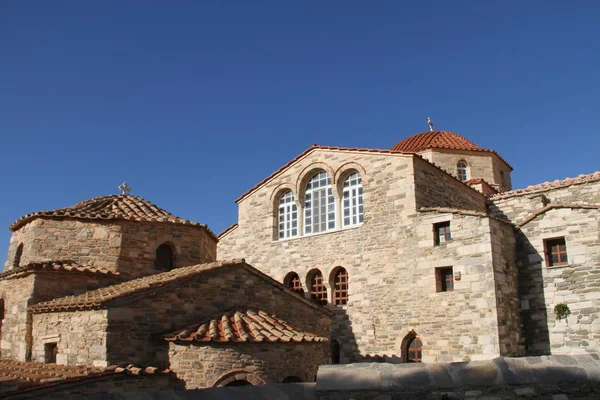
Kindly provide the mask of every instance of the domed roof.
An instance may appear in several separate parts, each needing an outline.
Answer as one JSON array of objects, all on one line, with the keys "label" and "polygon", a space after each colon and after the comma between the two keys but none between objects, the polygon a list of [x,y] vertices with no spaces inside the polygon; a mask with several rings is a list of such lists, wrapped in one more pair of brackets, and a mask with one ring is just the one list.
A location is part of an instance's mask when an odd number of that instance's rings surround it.
[{"label": "domed roof", "polygon": [[399,142],[392,147],[391,150],[400,152],[413,153],[432,148],[440,148],[460,150],[488,151],[478,146],[464,137],[456,133],[447,131],[428,131],[413,135]]},{"label": "domed roof", "polygon": [[148,222],[164,222],[202,227],[208,231],[211,235],[215,236],[205,225],[180,218],[158,207],[152,203],[138,196],[126,194],[124,195],[114,195],[97,197],[81,202],[69,207],[48,211],[41,211],[28,214],[20,218],[8,227],[13,231],[19,228],[29,222],[37,218],[67,218],[89,220],[124,220]]}]

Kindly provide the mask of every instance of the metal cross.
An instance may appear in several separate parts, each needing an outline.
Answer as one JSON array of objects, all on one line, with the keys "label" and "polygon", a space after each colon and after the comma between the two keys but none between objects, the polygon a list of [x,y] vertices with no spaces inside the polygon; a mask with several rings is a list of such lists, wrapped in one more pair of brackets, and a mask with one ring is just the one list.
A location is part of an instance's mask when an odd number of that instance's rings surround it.
[{"label": "metal cross", "polygon": [[131,188],[128,184],[127,182],[123,182],[119,187],[118,185],[118,189],[121,190],[123,195],[130,193],[132,189]]},{"label": "metal cross", "polygon": [[427,122],[430,128],[430,131],[433,131],[434,126],[432,121],[430,117],[429,116]]}]

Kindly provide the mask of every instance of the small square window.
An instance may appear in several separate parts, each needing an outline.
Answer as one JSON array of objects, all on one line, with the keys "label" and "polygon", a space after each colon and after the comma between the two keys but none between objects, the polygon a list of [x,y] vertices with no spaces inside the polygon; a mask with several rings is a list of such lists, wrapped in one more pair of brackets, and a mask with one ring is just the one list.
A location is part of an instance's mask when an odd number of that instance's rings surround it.
[{"label": "small square window", "polygon": [[453,282],[454,284],[453,267],[440,267],[435,269],[436,279],[436,292],[442,292],[453,291],[454,287]]},{"label": "small square window", "polygon": [[561,266],[568,265],[567,253],[566,242],[563,236],[560,238],[548,239],[544,241],[545,252],[547,264],[547,266]]},{"label": "small square window", "polygon": [[57,343],[45,343],[44,346],[44,359],[45,363],[56,364],[57,348]]},{"label": "small square window", "polygon": [[436,246],[441,244],[452,240],[450,228],[450,221],[445,221],[447,222],[442,222],[434,224],[434,243]]}]

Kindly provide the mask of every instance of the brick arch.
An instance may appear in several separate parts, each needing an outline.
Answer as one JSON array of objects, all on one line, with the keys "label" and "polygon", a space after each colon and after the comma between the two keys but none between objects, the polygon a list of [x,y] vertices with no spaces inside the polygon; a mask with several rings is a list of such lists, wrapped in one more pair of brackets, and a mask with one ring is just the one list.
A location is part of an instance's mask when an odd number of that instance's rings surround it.
[{"label": "brick arch", "polygon": [[[305,189],[308,182],[318,171],[322,170],[328,173],[331,179],[332,188],[336,186],[335,176],[335,172],[328,164],[321,162],[315,162],[303,169],[298,176],[296,183],[296,193],[298,193],[298,201],[303,202],[304,198]],[[334,189],[334,196],[338,199],[337,195]]]},{"label": "brick arch", "polygon": [[212,387],[223,387],[235,381],[240,381],[244,380],[248,382],[254,386],[259,385],[266,384],[265,380],[258,375],[254,373],[241,369],[236,369],[228,372],[222,375],[213,383]]},{"label": "brick arch", "polygon": [[153,245],[152,251],[153,253],[154,259],[153,264],[156,260],[156,253],[160,246],[168,246],[171,251],[172,259],[172,269],[178,268],[177,267],[177,263],[178,253],[177,248],[174,243],[169,240],[157,240]]}]

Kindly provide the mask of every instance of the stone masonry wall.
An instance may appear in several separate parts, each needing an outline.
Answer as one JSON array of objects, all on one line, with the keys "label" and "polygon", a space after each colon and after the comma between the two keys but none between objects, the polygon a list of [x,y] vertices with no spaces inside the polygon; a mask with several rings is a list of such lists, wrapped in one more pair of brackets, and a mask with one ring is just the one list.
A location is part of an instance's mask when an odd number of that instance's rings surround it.
[{"label": "stone masonry wall", "polygon": [[57,343],[57,364],[70,365],[81,365],[108,366],[106,348],[107,310],[91,310],[89,311],[64,312],[33,314],[33,325],[32,334],[33,338],[32,355],[32,361],[44,362],[44,343]]},{"label": "stone masonry wall", "polygon": [[[457,175],[457,163],[462,160],[467,162],[469,172],[468,179],[482,178],[487,182],[496,187],[500,186],[505,190],[511,190],[511,169],[494,154],[490,152],[482,152],[447,149],[430,149],[420,153],[423,157],[439,166],[456,177]],[[504,179],[502,175],[501,170],[504,174]]]},{"label": "stone masonry wall", "polygon": [[120,273],[122,278],[134,278],[160,272],[153,268],[156,250],[159,245],[166,243],[174,250],[176,267],[186,266],[210,262],[216,260],[216,240],[205,230],[198,227],[167,223],[154,223],[131,221],[115,221],[107,222],[81,221],[68,219],[60,220],[38,218],[12,233],[5,270],[12,269],[19,244],[24,244],[20,265],[36,262],[64,260],[72,260],[84,266],[103,268]]},{"label": "stone masonry wall", "polygon": [[[537,212],[541,213],[518,229],[516,234],[518,267],[520,272],[520,294],[523,326],[528,354],[575,354],[587,352],[598,352],[600,331],[600,210],[567,207],[571,204],[600,204],[600,181],[586,184],[493,200],[489,207],[491,212],[500,217],[509,219],[516,224],[520,224]],[[567,245],[568,266],[549,267],[545,257],[544,240],[564,236]],[[555,304],[566,303],[573,314],[566,320],[558,321],[553,312]],[[550,201],[549,206],[556,205],[560,207],[540,212],[544,208],[541,193]]]},{"label": "stone masonry wall", "polygon": [[417,157],[414,160],[414,172],[415,190],[414,195],[416,199],[417,208],[424,207],[447,207],[465,209],[480,211],[485,211],[486,207],[486,198],[480,193],[464,184],[456,179],[441,172],[436,167]]},{"label": "stone masonry wall", "polygon": [[34,286],[34,275],[29,275],[21,278],[0,280],[0,296],[4,302],[4,315],[1,321],[1,336],[0,341],[1,357],[4,358],[26,361],[30,339],[28,335],[31,325],[31,319],[27,312],[27,308],[30,304],[30,300],[33,296]]},{"label": "stone masonry wall", "polygon": [[125,277],[134,278],[161,272],[154,269],[154,264],[156,249],[162,244],[169,244],[174,252],[174,264],[175,268],[211,262],[216,260],[216,240],[209,235],[207,231],[199,227],[168,223],[124,222],[119,222],[123,233],[122,238],[118,266],[118,271]]},{"label": "stone masonry wall", "polygon": [[168,368],[168,343],[162,339],[160,335],[200,322],[210,317],[221,316],[226,310],[236,310],[259,309],[271,314],[275,314],[298,330],[329,337],[331,318],[328,312],[298,299],[297,295],[264,281],[241,266],[204,274],[174,286],[158,289],[152,294],[146,293],[145,296],[109,306],[108,313],[109,320],[107,346],[110,364],[130,363]]},{"label": "stone masonry wall", "polygon": [[513,225],[493,219],[489,219],[492,233],[492,253],[494,269],[494,279],[496,287],[496,306],[498,310],[498,326],[501,351],[502,356],[521,356],[525,355],[524,339],[521,324],[519,296],[519,279],[516,255],[516,242]]},{"label": "stone masonry wall", "polygon": [[[291,271],[298,274],[308,297],[310,275],[317,269],[322,272],[331,304],[334,270],[341,266],[349,273],[349,302],[344,307],[328,306],[336,315],[332,331],[332,338],[341,344],[341,363],[378,357],[397,362],[402,358],[402,340],[413,328],[423,341],[423,360],[427,362],[490,358],[501,354],[499,338],[490,225],[489,219],[479,216],[421,213],[416,211],[417,199],[421,206],[429,205],[481,209],[485,208],[485,197],[422,160],[408,156],[357,153],[321,150],[309,154],[239,202],[239,226],[219,238],[219,259],[242,257],[267,274],[282,282]],[[277,195],[287,188],[293,189],[297,199],[302,197],[301,184],[314,168],[323,168],[329,171],[359,170],[363,176],[365,214],[364,225],[285,240],[274,240]],[[461,281],[455,281],[455,292],[436,292],[435,268],[449,266],[463,275]],[[450,220],[454,240],[442,246],[434,246],[433,223]],[[333,176],[344,176],[339,171]]]},{"label": "stone masonry wall", "polygon": [[118,258],[120,251],[122,233],[120,225],[111,223],[69,220],[58,220],[37,218],[14,232],[11,237],[5,269],[6,270],[12,269],[17,248],[22,242],[24,246],[20,265],[36,262],[63,260],[72,260],[82,265],[103,268],[113,271],[117,269]]},{"label": "stone masonry wall", "polygon": [[253,375],[265,383],[281,383],[286,377],[294,376],[305,382],[312,382],[315,378],[319,365],[330,363],[328,343],[248,343],[199,346],[188,343],[170,343],[169,350],[169,357],[171,361],[171,369],[178,378],[186,382],[186,389],[211,387],[220,381],[225,375],[243,371]]}]

